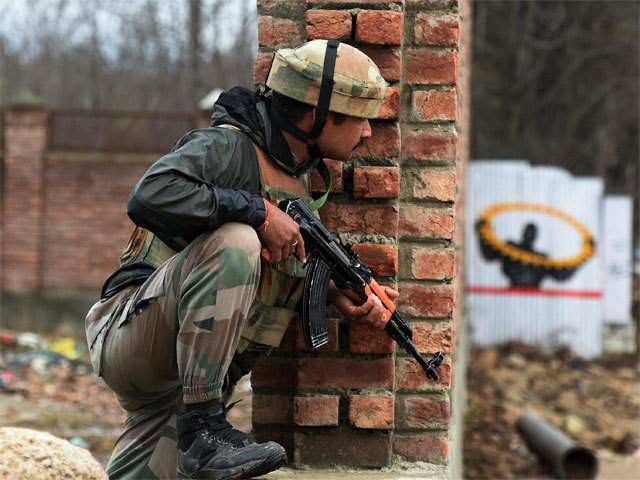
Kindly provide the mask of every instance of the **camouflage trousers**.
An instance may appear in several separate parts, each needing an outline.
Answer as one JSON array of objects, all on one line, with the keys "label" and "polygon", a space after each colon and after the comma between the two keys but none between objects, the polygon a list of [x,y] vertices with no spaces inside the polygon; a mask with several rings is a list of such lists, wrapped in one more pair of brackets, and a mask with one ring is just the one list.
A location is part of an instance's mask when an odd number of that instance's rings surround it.
[{"label": "camouflage trousers", "polygon": [[87,334],[94,370],[116,394],[118,400],[127,413],[124,432],[117,441],[107,469],[110,479],[175,478],[177,461],[176,416],[186,404],[221,398],[224,378],[237,346],[260,281],[260,242],[254,229],[244,224],[227,223],[211,234],[201,235],[185,249],[162,264],[142,286],[126,288],[110,298],[102,300],[93,306],[86,319]]}]

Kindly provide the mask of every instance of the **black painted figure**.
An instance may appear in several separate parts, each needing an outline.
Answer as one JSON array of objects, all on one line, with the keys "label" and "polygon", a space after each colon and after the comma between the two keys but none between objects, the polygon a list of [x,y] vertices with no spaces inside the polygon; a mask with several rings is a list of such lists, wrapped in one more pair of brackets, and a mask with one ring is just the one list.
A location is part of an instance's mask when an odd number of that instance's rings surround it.
[{"label": "black painted figure", "polygon": [[[511,287],[522,288],[540,288],[540,285],[545,276],[550,276],[556,280],[560,281],[564,281],[570,278],[576,270],[576,268],[565,268],[561,269],[527,264],[519,260],[512,260],[501,252],[498,251],[482,239],[482,236],[478,235],[480,240],[480,246],[483,257],[488,261],[497,260],[502,260],[502,271],[509,280]],[[547,254],[542,252],[536,251],[533,246],[537,236],[537,228],[533,223],[529,223],[524,227],[520,242],[508,241],[508,244],[525,252],[532,253],[545,258],[549,258]],[[484,223],[482,220],[476,223],[477,232]]]}]

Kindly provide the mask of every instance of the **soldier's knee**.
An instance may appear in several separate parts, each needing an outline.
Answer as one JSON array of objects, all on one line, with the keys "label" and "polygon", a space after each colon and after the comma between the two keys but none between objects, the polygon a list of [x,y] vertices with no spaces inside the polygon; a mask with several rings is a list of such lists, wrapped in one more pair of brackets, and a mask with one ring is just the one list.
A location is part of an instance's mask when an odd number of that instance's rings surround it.
[{"label": "soldier's knee", "polygon": [[254,228],[246,224],[232,222],[223,225],[210,234],[206,234],[199,238],[201,242],[198,248],[201,250],[201,255],[217,257],[222,255],[229,261],[235,261],[232,259],[244,259],[243,263],[245,263],[247,258],[250,264],[260,264],[261,243]]},{"label": "soldier's knee", "polygon": [[245,251],[250,256],[259,256],[261,249],[261,243],[256,231],[254,228],[246,224],[240,223],[229,223],[222,226],[225,237],[225,242],[226,246],[237,248]]}]

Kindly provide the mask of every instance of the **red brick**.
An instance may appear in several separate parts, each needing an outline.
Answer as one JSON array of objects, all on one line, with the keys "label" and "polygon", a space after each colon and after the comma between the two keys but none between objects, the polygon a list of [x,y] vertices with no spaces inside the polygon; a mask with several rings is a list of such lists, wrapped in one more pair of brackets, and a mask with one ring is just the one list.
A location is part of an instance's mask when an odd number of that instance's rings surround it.
[{"label": "red brick", "polygon": [[393,453],[401,456],[412,462],[421,461],[437,464],[447,464],[448,454],[448,441],[446,437],[425,435],[395,435],[393,441]]},{"label": "red brick", "polygon": [[400,234],[404,236],[410,236],[418,238],[434,238],[449,239],[453,238],[454,228],[454,220],[453,209],[449,208],[444,209],[440,209],[418,206],[407,206],[402,208],[400,212],[399,227]]},{"label": "red brick", "polygon": [[358,13],[356,21],[356,41],[360,43],[380,45],[400,45],[402,42],[403,26],[403,14],[399,12],[395,12],[383,10],[365,10]]},{"label": "red brick", "polygon": [[401,80],[402,70],[402,54],[400,49],[386,48],[366,47],[364,48],[360,48],[378,67],[384,79],[390,82],[395,82]]},{"label": "red brick", "polygon": [[379,276],[392,276],[397,274],[398,270],[398,254],[396,246],[375,244],[358,244],[353,246],[354,252],[360,256],[362,263],[369,267],[374,275]]},{"label": "red brick", "polygon": [[266,83],[267,77],[274,55],[273,53],[257,53],[254,62],[254,84]]},{"label": "red brick", "polygon": [[335,433],[328,433],[314,431],[308,434],[304,432],[295,432],[296,459],[303,464],[335,468],[335,464],[356,467],[380,467],[389,465],[391,461],[391,432],[340,431]]},{"label": "red brick", "polygon": [[[415,359],[407,357],[397,358],[397,367],[398,371],[397,378],[397,387],[400,389],[414,390],[421,391],[432,390],[439,387],[446,388],[450,388],[452,375],[451,374],[452,367],[449,360],[445,359],[438,369],[439,378],[437,382],[427,378],[424,370]],[[429,355],[425,359],[430,360]]]},{"label": "red brick", "polygon": [[397,305],[400,314],[419,317],[447,317],[451,315],[454,303],[454,294],[453,287],[448,285],[401,284],[400,295]]},{"label": "red brick", "polygon": [[6,126],[40,127],[46,124],[48,115],[46,110],[44,107],[37,105],[12,105],[6,110],[5,125]]},{"label": "red brick", "polygon": [[402,145],[402,158],[411,158],[427,162],[440,162],[444,161],[452,163],[456,161],[457,149],[457,133],[445,133],[426,131],[417,131],[403,134]]},{"label": "red brick", "polygon": [[455,172],[426,169],[422,169],[418,173],[414,180],[412,192],[413,197],[419,199],[432,199],[442,201],[454,201],[456,196],[456,176]]},{"label": "red brick", "polygon": [[412,105],[413,113],[417,120],[422,121],[447,120],[452,121],[456,121],[456,112],[457,106],[456,91],[453,89],[442,91],[419,91],[413,92]]},{"label": "red brick", "polygon": [[433,428],[446,427],[450,418],[450,404],[448,399],[435,398],[409,395],[405,396],[403,395],[398,398],[401,407],[395,422],[402,428]]},{"label": "red brick", "polygon": [[[326,318],[329,339],[328,343],[318,348],[310,350],[317,353],[334,353],[339,351],[339,321],[334,318]],[[296,322],[296,329],[297,333],[296,340],[296,348],[300,351],[308,351],[304,340],[304,336],[301,322]]]},{"label": "red brick", "polygon": [[261,424],[290,424],[292,417],[292,397],[289,395],[281,395],[252,393],[252,412],[251,417],[252,423]]},{"label": "red brick", "polygon": [[411,324],[413,331],[413,341],[416,348],[419,352],[424,353],[432,354],[439,351],[445,354],[451,353],[452,349],[452,322],[442,322],[435,324],[428,322],[415,322]]},{"label": "red brick", "polygon": [[370,429],[389,429],[393,428],[394,420],[394,396],[378,396],[356,395],[350,395],[349,414],[350,423],[357,428]]},{"label": "red brick", "polygon": [[[2,288],[11,291],[36,291],[44,287],[42,280],[43,259],[41,246],[45,241],[49,247],[51,242],[46,230],[42,231],[41,226],[48,226],[43,210],[46,210],[46,198],[42,198],[46,183],[46,174],[44,157],[47,137],[47,112],[40,107],[25,106],[15,106],[6,112],[4,120],[5,150],[3,176],[0,180],[6,189],[0,191],[5,215],[0,217],[0,230],[2,234],[1,253]],[[69,272],[69,277],[78,272],[75,268]],[[78,248],[77,239],[73,246],[77,250],[85,250]]]},{"label": "red brick", "polygon": [[410,84],[445,84],[456,85],[458,76],[458,57],[457,52],[443,51],[419,50],[405,52],[405,81]]},{"label": "red brick", "polygon": [[373,329],[367,325],[356,321],[351,321],[349,325],[349,346],[350,352],[362,354],[368,353],[385,354],[393,353],[395,346],[395,342],[387,335],[383,332]]},{"label": "red brick", "polygon": [[277,18],[270,16],[260,16],[258,19],[258,33],[260,46],[293,46],[303,42],[301,31],[301,27],[299,23],[288,19]]},{"label": "red brick", "polygon": [[[325,159],[324,160],[331,173],[332,181],[331,193],[339,193],[344,191],[343,183],[342,162],[337,160]],[[316,169],[314,169],[311,174],[311,187],[313,192],[326,192],[326,187],[321,177]]]},{"label": "red brick", "polygon": [[360,388],[392,388],[394,377],[394,363],[392,358],[384,358],[369,360],[330,358],[310,358],[298,358],[298,387],[305,388],[339,388],[343,389]]},{"label": "red brick", "polygon": [[399,194],[400,184],[400,170],[396,167],[354,167],[354,188],[353,195],[357,198],[397,198]]},{"label": "red brick", "polygon": [[389,205],[363,205],[339,204],[332,202],[328,202],[320,210],[320,215],[323,222],[327,229],[333,232],[369,233],[386,235],[396,237],[398,230],[398,211],[397,207]]},{"label": "red brick", "polygon": [[453,278],[455,270],[455,263],[456,259],[455,250],[451,249],[434,249],[419,247],[410,249],[409,253],[410,257],[410,270],[411,278],[422,280],[449,280]]},{"label": "red brick", "polygon": [[459,37],[459,21],[458,17],[453,15],[441,16],[436,16],[431,14],[419,13],[415,19],[414,32],[415,44],[421,44],[432,45],[457,46]]},{"label": "red brick", "polygon": [[370,157],[382,157],[386,158],[399,156],[400,150],[400,137],[398,127],[394,124],[371,122],[372,136],[365,140],[363,144],[353,154],[357,156]]},{"label": "red brick", "polygon": [[377,114],[377,119],[384,119],[388,120],[393,119],[397,119],[399,115],[400,96],[398,87],[388,87],[385,93],[385,96]]},{"label": "red brick", "polygon": [[296,396],[294,399],[294,423],[299,426],[338,426],[339,420],[339,397],[334,395],[325,395],[323,396],[316,396],[310,397]]},{"label": "red brick", "polygon": [[252,371],[251,378],[251,384],[254,389],[263,387],[284,388],[292,388],[295,384],[295,360],[281,357],[264,357],[257,362]]},{"label": "red brick", "polygon": [[326,39],[349,40],[351,36],[352,24],[352,16],[348,11],[342,10],[308,10],[306,13],[306,34],[307,40],[320,39]]}]

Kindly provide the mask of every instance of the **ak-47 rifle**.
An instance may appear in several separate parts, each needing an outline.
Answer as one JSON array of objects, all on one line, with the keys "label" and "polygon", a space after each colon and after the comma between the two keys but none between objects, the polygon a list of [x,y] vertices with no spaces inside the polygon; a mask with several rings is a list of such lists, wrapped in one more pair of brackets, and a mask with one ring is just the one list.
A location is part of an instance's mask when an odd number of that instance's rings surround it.
[{"label": "ak-47 rifle", "polygon": [[428,361],[418,352],[412,341],[412,329],[399,315],[393,303],[373,277],[371,271],[361,263],[359,257],[349,248],[344,248],[304,203],[299,199],[291,199],[279,202],[279,208],[286,213],[298,224],[305,243],[308,267],[304,283],[302,321],[304,337],[307,348],[317,348],[328,342],[328,336],[326,320],[326,310],[329,281],[333,279],[337,287],[359,305],[364,303],[372,295],[376,295],[381,301],[385,309],[384,316],[386,321],[385,332],[400,346],[413,356],[423,368],[427,377],[435,381],[438,377],[437,369],[444,358],[442,353],[438,352]]}]

